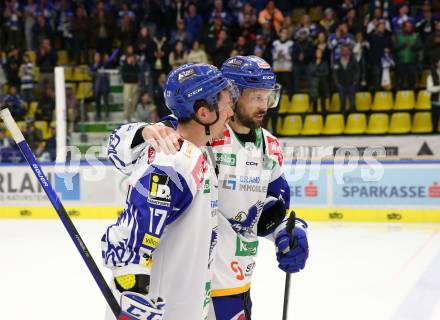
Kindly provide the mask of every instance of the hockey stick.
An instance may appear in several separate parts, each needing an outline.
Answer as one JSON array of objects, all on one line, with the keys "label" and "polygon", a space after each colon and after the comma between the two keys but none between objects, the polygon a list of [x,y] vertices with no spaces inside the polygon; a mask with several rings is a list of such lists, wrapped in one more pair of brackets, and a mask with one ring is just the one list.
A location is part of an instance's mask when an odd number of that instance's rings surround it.
[{"label": "hockey stick", "polygon": [[[287,320],[288,312],[289,297],[290,289],[290,283],[291,275],[290,273],[286,273],[285,283],[284,296],[283,309],[283,313],[282,320]],[[287,222],[286,229],[287,234],[291,236],[293,231],[295,227],[295,221],[296,215],[293,209],[290,213],[289,217]],[[294,247],[295,246],[295,242],[294,237],[290,237],[290,248]]]},{"label": "hockey stick", "polygon": [[83,259],[105,298],[112,311],[117,319],[119,316],[121,309],[112,292],[101,273],[89,251],[67,213],[64,207],[49,182],[42,169],[32,152],[23,135],[12,116],[9,110],[6,106],[2,105],[0,107],[0,118],[2,118],[7,128],[10,132],[15,142],[18,146],[22,154],[30,166],[49,199]]}]

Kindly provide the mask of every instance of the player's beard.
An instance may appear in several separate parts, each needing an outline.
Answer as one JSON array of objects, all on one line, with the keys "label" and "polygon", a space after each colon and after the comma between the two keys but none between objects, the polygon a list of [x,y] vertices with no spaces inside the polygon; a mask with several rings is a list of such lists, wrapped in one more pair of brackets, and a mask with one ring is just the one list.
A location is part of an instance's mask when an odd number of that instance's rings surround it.
[{"label": "player's beard", "polygon": [[[242,106],[238,103],[237,103],[233,118],[235,119],[233,120],[238,120],[241,124],[251,129],[256,129],[261,127],[264,117],[266,114],[266,112],[257,112],[250,115],[242,113]],[[258,115],[261,115],[261,120],[254,118],[254,117]]]}]

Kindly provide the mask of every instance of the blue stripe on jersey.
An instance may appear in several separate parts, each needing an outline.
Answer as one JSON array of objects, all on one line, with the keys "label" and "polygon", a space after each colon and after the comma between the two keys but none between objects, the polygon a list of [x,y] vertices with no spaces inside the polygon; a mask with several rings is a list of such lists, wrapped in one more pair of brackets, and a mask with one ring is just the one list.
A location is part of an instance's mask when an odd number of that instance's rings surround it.
[{"label": "blue stripe on jersey", "polygon": [[288,208],[290,207],[290,188],[285,178],[284,174],[283,174],[275,180],[269,183],[268,186],[267,196],[272,196],[278,199],[281,197],[285,203],[285,207]]}]

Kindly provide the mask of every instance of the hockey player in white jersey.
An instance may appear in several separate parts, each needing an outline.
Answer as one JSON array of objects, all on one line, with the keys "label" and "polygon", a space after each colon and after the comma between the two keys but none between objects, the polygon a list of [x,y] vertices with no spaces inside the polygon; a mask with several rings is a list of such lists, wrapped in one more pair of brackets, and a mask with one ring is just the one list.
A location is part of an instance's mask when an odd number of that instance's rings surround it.
[{"label": "hockey player in white jersey", "polygon": [[[277,106],[280,90],[270,66],[263,60],[254,56],[246,57],[239,56],[228,59],[222,66],[222,73],[236,84],[242,93],[235,108],[234,120],[229,123],[222,139],[212,139],[211,144],[215,154],[219,181],[219,217],[217,254],[214,263],[213,285],[211,294],[214,308],[210,314],[211,320],[251,319],[251,302],[249,293],[252,274],[255,265],[254,258],[258,250],[258,236],[263,236],[275,241],[279,266],[285,272],[297,272],[303,268],[309,253],[306,232],[307,224],[299,219],[293,235],[297,243],[296,247],[290,249],[285,224],[285,211],[290,205],[290,190],[282,172],[283,158],[277,138],[260,127],[268,108]],[[131,172],[131,166],[149,145],[146,140],[157,145],[162,145],[162,149],[173,149],[172,139],[161,139],[159,132],[174,139],[174,136],[158,125],[152,126],[138,123],[136,133],[124,134],[122,128],[111,135],[111,140],[122,140],[118,147],[109,146],[109,155],[116,167],[127,174]],[[173,126],[175,122],[171,119],[167,124]]]},{"label": "hockey player in white jersey", "polygon": [[[112,270],[114,278],[112,285],[115,296],[120,299],[122,312],[120,319],[165,320],[203,320],[207,318],[210,301],[211,279],[211,269],[217,237],[217,179],[214,168],[200,148],[206,145],[210,137],[221,137],[226,123],[233,115],[234,98],[237,94],[232,83],[225,78],[216,67],[205,64],[193,64],[182,66],[171,72],[165,85],[165,102],[177,119],[177,131],[181,138],[179,150],[173,155],[158,154],[151,148],[146,149],[139,156],[137,163],[133,165],[125,209],[115,224],[109,226],[102,238],[102,253],[105,266]],[[129,135],[136,127],[128,125],[121,129]],[[116,148],[119,141],[113,141]]]}]

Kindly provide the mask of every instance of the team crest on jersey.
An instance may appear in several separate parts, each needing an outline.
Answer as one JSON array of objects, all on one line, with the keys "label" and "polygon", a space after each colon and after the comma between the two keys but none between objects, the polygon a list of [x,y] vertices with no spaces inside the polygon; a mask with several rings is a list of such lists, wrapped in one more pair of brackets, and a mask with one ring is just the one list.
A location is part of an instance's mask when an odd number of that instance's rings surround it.
[{"label": "team crest on jersey", "polygon": [[278,140],[269,136],[267,136],[268,147],[268,151],[269,155],[273,155],[277,157],[279,165],[281,166],[283,161],[283,157],[280,146]]},{"label": "team crest on jersey", "polygon": [[170,178],[168,176],[154,173],[150,177],[150,188],[148,197],[147,201],[153,204],[165,206],[170,206],[171,199],[171,195],[169,183]]}]

